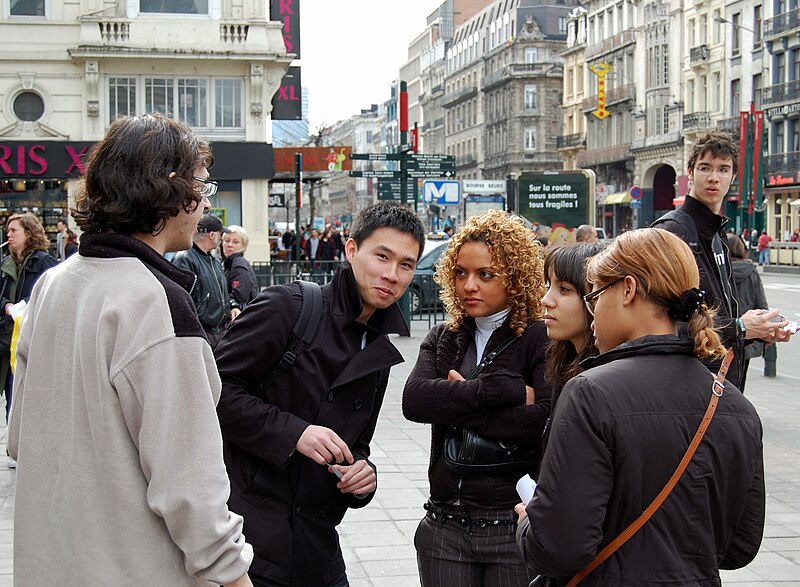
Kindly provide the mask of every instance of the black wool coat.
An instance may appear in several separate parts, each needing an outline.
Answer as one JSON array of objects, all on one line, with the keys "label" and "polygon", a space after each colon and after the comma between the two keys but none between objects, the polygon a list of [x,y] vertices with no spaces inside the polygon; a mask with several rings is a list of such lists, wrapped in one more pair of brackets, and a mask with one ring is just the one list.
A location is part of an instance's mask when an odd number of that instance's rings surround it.
[{"label": "black wool coat", "polygon": [[[283,354],[300,308],[301,295],[296,285],[267,287],[226,332],[215,352],[222,384],[222,394],[217,408],[223,436],[225,457],[231,483],[230,509],[244,517],[244,534],[256,551],[251,572],[293,587],[315,587],[334,581],[346,571],[336,530],[347,509],[367,506],[374,494],[361,498],[339,492],[335,475],[294,449],[303,431],[312,424],[331,428],[348,444],[356,460],[368,459],[372,438],[388,381],[390,367],[404,360],[388,338],[387,333],[409,333],[397,304],[375,312],[366,325],[355,321],[362,311],[361,298],[350,266],[340,266],[331,282],[321,287],[324,304],[323,317],[313,340],[289,370],[281,374],[268,391],[264,401],[247,393],[247,384],[258,383]],[[362,351],[362,342],[365,332],[367,344]]]}]

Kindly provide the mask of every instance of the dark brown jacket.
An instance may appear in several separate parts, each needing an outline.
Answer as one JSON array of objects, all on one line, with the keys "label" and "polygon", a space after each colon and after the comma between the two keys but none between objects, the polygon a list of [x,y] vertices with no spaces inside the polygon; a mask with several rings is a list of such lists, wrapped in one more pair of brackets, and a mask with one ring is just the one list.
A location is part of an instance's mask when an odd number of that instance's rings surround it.
[{"label": "dark brown jacket", "polygon": [[[444,323],[434,327],[422,343],[416,365],[406,383],[403,395],[403,411],[406,418],[413,421],[433,424],[429,476],[432,500],[443,502],[460,501],[462,506],[474,508],[495,508],[512,507],[520,501],[515,488],[516,482],[525,471],[489,477],[473,477],[461,479],[443,464],[441,457],[443,440],[449,425],[455,425],[474,429],[484,437],[540,447],[542,433],[550,411],[550,386],[545,381],[545,351],[548,341],[542,321],[532,324],[515,343],[501,353],[476,379],[464,382],[446,380],[450,369],[460,370],[468,349],[474,342],[475,324],[473,318],[467,318],[458,332],[451,332]],[[486,347],[487,354],[513,334],[507,322],[493,333]],[[536,405],[525,405],[527,384],[536,390]],[[461,373],[466,377],[468,369]]]},{"label": "dark brown jacket", "polygon": [[[339,492],[335,475],[294,450],[299,437],[310,424],[331,428],[348,444],[356,460],[369,458],[371,441],[388,381],[390,367],[404,360],[385,334],[392,332],[408,333],[398,305],[374,313],[367,326],[355,321],[362,311],[361,298],[350,267],[341,267],[330,283],[322,286],[324,313],[315,337],[290,370],[282,374],[268,391],[266,402],[247,393],[247,384],[260,381],[285,350],[292,326],[299,312],[301,296],[296,285],[271,287],[264,290],[236,321],[215,350],[222,384],[222,394],[217,408],[223,435],[225,456],[231,483],[230,509],[244,516],[244,533],[256,552],[251,571],[272,580],[296,587],[314,587],[328,583],[343,575],[345,568],[335,528],[349,507],[364,507],[374,495],[361,499]],[[362,337],[366,331],[367,347],[361,351]]]},{"label": "dark brown jacket", "polygon": [[[692,340],[668,334],[634,340],[581,364],[587,369],[567,383],[554,410],[552,428],[541,466],[535,496],[527,506],[528,518],[517,534],[529,568],[543,575],[560,578],[561,585],[591,562],[595,555],[637,518],[664,487],[683,456],[707,408],[711,394],[712,374],[693,355]],[[752,404],[727,381],[708,431],[676,487],[653,517],[625,544],[580,584],[588,586],[675,585],[720,585],[719,569],[736,569],[747,565],[759,551],[764,525],[765,501],[761,422]]]}]

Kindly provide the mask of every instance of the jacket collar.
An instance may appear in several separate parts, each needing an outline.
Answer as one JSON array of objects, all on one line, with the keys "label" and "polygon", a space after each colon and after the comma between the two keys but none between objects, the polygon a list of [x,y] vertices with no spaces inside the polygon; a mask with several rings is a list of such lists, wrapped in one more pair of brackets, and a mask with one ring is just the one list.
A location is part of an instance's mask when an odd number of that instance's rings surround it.
[{"label": "jacket collar", "polygon": [[619,359],[654,354],[675,354],[694,355],[694,342],[686,336],[669,335],[649,335],[626,342],[605,353],[585,359],[579,364],[583,370],[606,364]]},{"label": "jacket collar", "polygon": [[706,205],[690,195],[687,195],[680,209],[689,214],[695,222],[699,232],[707,237],[711,237],[722,229],[730,220],[728,217],[718,214],[713,213]]},{"label": "jacket collar", "polygon": [[184,270],[174,265],[145,243],[131,236],[109,233],[89,233],[82,236],[79,247],[79,254],[85,257],[103,258],[108,259],[114,258],[129,257],[137,258],[147,266],[161,273],[182,287],[188,292],[193,286],[196,277],[192,272]]},{"label": "jacket collar", "polygon": [[[330,289],[331,313],[342,315],[354,321],[360,316],[363,308],[360,292],[351,267],[348,262],[344,262],[337,269],[329,285]],[[368,321],[367,325],[380,335],[395,333],[405,336],[410,334],[409,330],[398,304],[395,303],[383,310],[376,310]]]}]

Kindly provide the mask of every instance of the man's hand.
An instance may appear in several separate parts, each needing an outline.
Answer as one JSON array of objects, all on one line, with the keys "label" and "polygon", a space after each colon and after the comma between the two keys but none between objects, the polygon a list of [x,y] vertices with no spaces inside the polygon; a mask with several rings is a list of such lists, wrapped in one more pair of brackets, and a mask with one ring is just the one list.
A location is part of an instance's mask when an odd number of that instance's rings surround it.
[{"label": "man's hand", "polygon": [[296,450],[321,465],[329,463],[353,463],[354,459],[348,445],[332,430],[323,426],[309,425],[304,431],[296,445]]},{"label": "man's hand", "polygon": [[224,585],[223,587],[254,587],[247,573],[245,573],[242,577],[230,583]]},{"label": "man's hand", "polygon": [[534,388],[531,387],[527,385],[525,386],[526,390],[526,405],[534,405],[536,396]]},{"label": "man's hand", "polygon": [[745,335],[746,339],[761,339],[768,342],[783,342],[789,340],[791,333],[783,329],[789,322],[785,320],[778,322],[774,322],[771,320],[779,315],[778,309],[769,310],[755,309],[746,311],[746,313],[740,317],[745,326]]},{"label": "man's hand", "polygon": [[362,495],[366,495],[374,491],[377,486],[377,477],[373,468],[369,465],[367,461],[362,459],[349,466],[345,465],[331,465],[330,468],[334,468],[343,474],[337,485],[342,493],[351,493],[358,496]]},{"label": "man's hand", "polygon": [[526,508],[525,504],[521,502],[516,505],[514,509],[518,516],[518,525],[524,521],[527,516]]},{"label": "man's hand", "polygon": [[232,322],[241,314],[241,310],[238,308],[232,308],[230,312],[230,321]]}]

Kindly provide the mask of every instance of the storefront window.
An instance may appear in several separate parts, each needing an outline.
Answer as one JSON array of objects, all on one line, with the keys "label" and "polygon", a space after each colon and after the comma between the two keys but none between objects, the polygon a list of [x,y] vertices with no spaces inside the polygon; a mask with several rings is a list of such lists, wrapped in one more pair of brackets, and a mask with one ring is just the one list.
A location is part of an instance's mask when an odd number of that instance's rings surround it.
[{"label": "storefront window", "polygon": [[59,219],[68,216],[67,187],[67,182],[59,179],[46,179],[38,180],[12,179],[0,180],[0,228],[3,232],[4,239],[6,222],[10,216],[17,213],[32,212],[40,218],[51,241],[55,243],[56,224]]},{"label": "storefront window", "polygon": [[[225,213],[225,221],[227,225],[235,224],[242,225],[242,206],[241,185],[241,181],[234,181],[220,180],[218,192],[210,199],[212,209],[224,209]],[[213,177],[213,167],[211,171]]]},{"label": "storefront window", "polygon": [[208,0],[140,0],[140,11],[144,13],[161,13],[184,14],[208,14]]},{"label": "storefront window", "polygon": [[45,16],[45,0],[11,0],[10,5],[10,16]]}]

